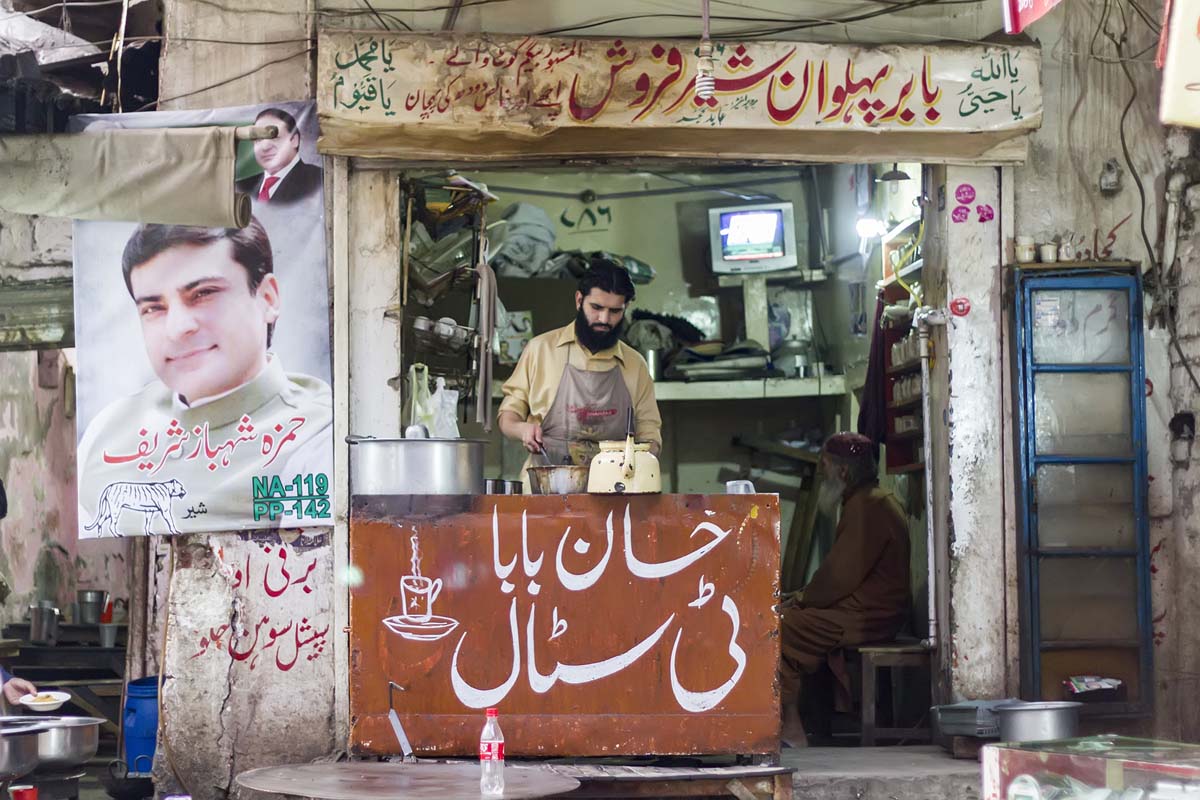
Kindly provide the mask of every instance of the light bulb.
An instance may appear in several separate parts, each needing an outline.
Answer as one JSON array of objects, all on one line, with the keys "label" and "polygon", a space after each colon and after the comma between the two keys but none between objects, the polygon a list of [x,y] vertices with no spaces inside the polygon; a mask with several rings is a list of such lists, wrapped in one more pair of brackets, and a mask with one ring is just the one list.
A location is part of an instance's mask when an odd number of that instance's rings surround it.
[{"label": "light bulb", "polygon": [[711,42],[703,39],[699,46],[699,55],[697,65],[697,76],[695,82],[695,97],[701,100],[707,100],[713,97],[715,93],[715,79],[713,75],[715,65],[712,56],[713,48]]},{"label": "light bulb", "polygon": [[861,239],[868,239],[881,236],[886,232],[886,224],[880,220],[873,218],[865,217],[857,220],[856,225],[856,232]]}]

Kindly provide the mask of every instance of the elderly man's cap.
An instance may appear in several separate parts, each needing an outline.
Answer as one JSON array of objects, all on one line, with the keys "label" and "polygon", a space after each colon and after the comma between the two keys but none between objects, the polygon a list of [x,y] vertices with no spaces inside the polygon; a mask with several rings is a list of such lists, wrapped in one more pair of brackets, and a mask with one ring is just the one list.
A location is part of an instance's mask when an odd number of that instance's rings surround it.
[{"label": "elderly man's cap", "polygon": [[834,456],[844,458],[857,458],[868,454],[873,455],[874,446],[871,439],[858,433],[848,432],[840,432],[829,437],[824,444],[824,451]]}]

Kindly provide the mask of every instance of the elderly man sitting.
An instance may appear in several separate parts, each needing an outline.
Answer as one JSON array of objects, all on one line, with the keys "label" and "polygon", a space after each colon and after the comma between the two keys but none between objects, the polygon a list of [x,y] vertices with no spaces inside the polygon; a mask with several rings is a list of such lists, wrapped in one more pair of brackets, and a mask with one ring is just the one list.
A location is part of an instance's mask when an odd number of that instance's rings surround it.
[{"label": "elderly man sitting", "polygon": [[906,516],[894,495],[878,487],[877,467],[872,440],[854,433],[838,433],[825,442],[818,468],[821,478],[817,505],[823,513],[833,515],[840,507],[841,513],[833,545],[811,580],[799,593],[785,599],[781,609],[782,638],[780,676],[784,743],[804,747],[808,741],[798,711],[802,675],[815,673],[826,661],[829,653],[840,647],[893,639],[908,616],[910,605],[909,562],[909,532]]}]

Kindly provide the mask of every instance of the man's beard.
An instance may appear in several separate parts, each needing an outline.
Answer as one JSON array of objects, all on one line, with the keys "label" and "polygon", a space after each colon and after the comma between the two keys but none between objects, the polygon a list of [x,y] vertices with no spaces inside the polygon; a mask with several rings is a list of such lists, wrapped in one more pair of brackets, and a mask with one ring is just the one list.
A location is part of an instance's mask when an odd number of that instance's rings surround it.
[{"label": "man's beard", "polygon": [[838,509],[843,499],[846,487],[845,483],[838,478],[831,476],[825,476],[821,482],[818,490],[817,501],[818,510],[827,516],[832,517]]},{"label": "man's beard", "polygon": [[597,329],[590,326],[584,312],[579,307],[575,320],[575,330],[578,341],[593,354],[614,347],[620,338],[622,328],[621,324],[611,328]]}]

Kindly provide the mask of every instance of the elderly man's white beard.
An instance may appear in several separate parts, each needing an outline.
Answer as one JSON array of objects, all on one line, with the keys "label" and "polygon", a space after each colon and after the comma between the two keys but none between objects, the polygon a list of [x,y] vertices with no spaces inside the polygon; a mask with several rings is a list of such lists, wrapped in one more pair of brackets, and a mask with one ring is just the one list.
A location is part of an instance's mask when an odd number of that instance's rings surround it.
[{"label": "elderly man's white beard", "polygon": [[825,476],[821,482],[818,492],[817,501],[818,510],[824,514],[831,517],[838,511],[844,495],[846,487],[845,482],[836,476]]}]

